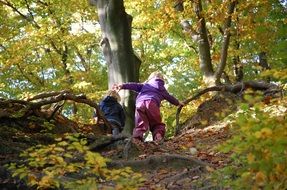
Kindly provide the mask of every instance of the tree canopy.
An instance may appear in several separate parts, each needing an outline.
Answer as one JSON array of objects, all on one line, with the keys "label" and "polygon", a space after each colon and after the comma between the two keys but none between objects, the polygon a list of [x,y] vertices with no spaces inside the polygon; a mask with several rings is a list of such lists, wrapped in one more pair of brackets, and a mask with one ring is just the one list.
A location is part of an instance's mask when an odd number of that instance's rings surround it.
[{"label": "tree canopy", "polygon": [[[286,3],[278,1],[201,1],[131,1],[125,0],[126,12],[133,17],[132,26],[132,40],[134,51],[142,62],[140,69],[140,78],[142,82],[152,70],[160,70],[166,74],[170,84],[180,84],[187,87],[185,93],[195,87],[199,86],[206,71],[201,68],[200,49],[196,37],[203,24],[205,25],[210,55],[210,71],[215,72],[222,60],[222,51],[225,41],[226,31],[230,37],[227,52],[226,65],[223,69],[224,73],[229,77],[231,81],[235,81],[234,67],[242,67],[245,79],[256,78],[261,70],[259,62],[260,53],[264,52],[269,68],[283,70],[287,59],[284,51],[286,47]],[[33,93],[51,89],[56,90],[66,88],[87,93],[95,93],[107,88],[106,67],[99,44],[101,40],[101,32],[96,8],[92,6],[86,1],[81,2],[41,1],[1,0],[1,60],[2,82],[1,94],[5,97],[18,97],[25,96],[24,93]],[[230,3],[234,3],[233,11],[229,13]],[[195,10],[199,4],[201,8],[200,15]],[[235,58],[239,58],[239,65],[234,65]],[[183,26],[184,21],[189,26]],[[227,19],[230,19],[227,27]],[[203,19],[206,23],[201,23]],[[178,7],[182,7],[181,11]]]}]

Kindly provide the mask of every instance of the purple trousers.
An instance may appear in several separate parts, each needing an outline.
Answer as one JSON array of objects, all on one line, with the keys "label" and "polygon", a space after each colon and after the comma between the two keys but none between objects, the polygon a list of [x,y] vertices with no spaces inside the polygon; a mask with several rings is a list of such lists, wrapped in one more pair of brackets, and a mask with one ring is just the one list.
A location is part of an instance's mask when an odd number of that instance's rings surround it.
[{"label": "purple trousers", "polygon": [[165,125],[162,121],[160,113],[160,109],[156,102],[152,100],[146,100],[141,102],[137,103],[135,113],[135,118],[136,126],[133,131],[133,137],[143,140],[143,135],[146,131],[150,130],[152,132],[153,138],[154,141],[160,140],[164,137],[165,131]]}]

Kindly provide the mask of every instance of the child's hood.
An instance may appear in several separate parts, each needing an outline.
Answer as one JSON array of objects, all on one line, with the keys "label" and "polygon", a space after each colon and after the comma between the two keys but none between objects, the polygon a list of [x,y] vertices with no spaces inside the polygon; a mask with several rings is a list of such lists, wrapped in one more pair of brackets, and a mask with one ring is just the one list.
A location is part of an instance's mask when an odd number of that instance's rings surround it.
[{"label": "child's hood", "polygon": [[153,87],[159,89],[160,90],[164,90],[165,89],[164,84],[165,84],[163,80],[159,78],[155,78],[157,77],[153,78],[147,83],[149,84]]},{"label": "child's hood", "polygon": [[117,101],[115,97],[110,96],[106,96],[103,101],[105,104],[112,104],[117,103]]}]

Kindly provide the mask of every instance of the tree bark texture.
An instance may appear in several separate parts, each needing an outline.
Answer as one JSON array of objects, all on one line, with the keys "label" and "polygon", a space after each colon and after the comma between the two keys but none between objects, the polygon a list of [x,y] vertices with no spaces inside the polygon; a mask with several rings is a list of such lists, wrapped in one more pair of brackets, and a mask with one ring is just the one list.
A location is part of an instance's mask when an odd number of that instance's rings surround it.
[{"label": "tree bark texture", "polygon": [[[259,53],[259,64],[262,68],[263,72],[265,70],[270,70],[271,68],[269,64],[268,65],[267,57],[267,53],[263,51]],[[265,80],[269,82],[271,81],[271,77],[269,76],[263,78],[265,79]]]},{"label": "tree bark texture", "polygon": [[[108,80],[109,90],[115,83],[134,82],[138,82],[139,76],[139,72],[140,60],[136,56],[133,51],[131,37],[131,29],[132,17],[125,12],[125,8],[122,0],[96,0],[95,2],[98,10],[98,14],[103,38],[101,42],[101,45],[105,59],[106,59],[108,70]],[[127,117],[126,124],[124,132],[131,133],[134,126],[135,93],[128,91],[121,91],[120,93]]]},{"label": "tree bark texture", "polygon": [[[235,82],[242,82],[243,78],[244,78],[243,65],[240,60],[240,59],[239,55],[234,55],[234,57],[232,58],[234,73],[235,78]],[[236,51],[239,51],[240,47],[240,40],[239,42],[240,33],[238,28],[236,25],[235,32],[235,36],[234,43],[233,45]],[[237,15],[236,21],[239,22],[239,19]]]}]

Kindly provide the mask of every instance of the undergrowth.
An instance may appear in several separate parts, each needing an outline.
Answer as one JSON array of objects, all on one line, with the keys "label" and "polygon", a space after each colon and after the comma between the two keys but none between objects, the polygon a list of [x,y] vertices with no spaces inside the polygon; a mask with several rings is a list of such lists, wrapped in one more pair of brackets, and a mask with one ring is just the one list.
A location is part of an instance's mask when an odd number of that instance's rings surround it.
[{"label": "undergrowth", "polygon": [[144,180],[140,174],[134,172],[128,167],[120,169],[111,169],[107,168],[107,163],[109,160],[101,156],[99,153],[91,152],[86,145],[88,141],[79,138],[79,135],[70,135],[63,138],[56,139],[57,143],[48,145],[39,145],[29,148],[20,155],[22,161],[20,164],[12,163],[6,166],[13,173],[13,177],[16,176],[25,181],[30,187],[40,189],[86,189],[136,189],[141,185]]},{"label": "undergrowth", "polygon": [[215,178],[224,186],[233,189],[273,189],[278,190],[287,189],[287,136],[287,119],[286,115],[287,111],[287,98],[282,98],[280,101],[276,100],[270,105],[266,105],[262,103],[254,103],[254,98],[250,97],[247,97],[248,103],[242,105],[240,110],[236,115],[232,130],[235,131],[233,137],[218,148],[225,153],[229,152],[232,153],[232,163],[227,167],[215,172]]}]

